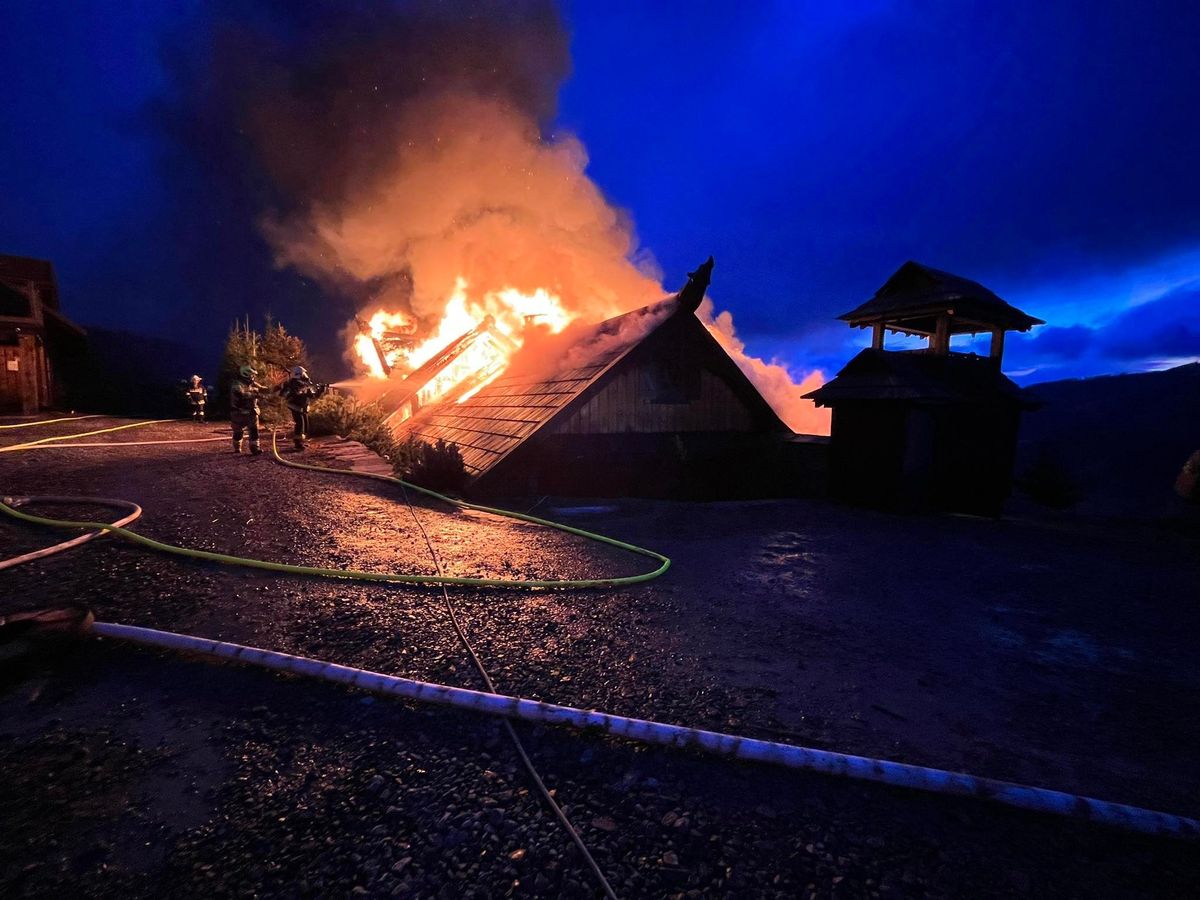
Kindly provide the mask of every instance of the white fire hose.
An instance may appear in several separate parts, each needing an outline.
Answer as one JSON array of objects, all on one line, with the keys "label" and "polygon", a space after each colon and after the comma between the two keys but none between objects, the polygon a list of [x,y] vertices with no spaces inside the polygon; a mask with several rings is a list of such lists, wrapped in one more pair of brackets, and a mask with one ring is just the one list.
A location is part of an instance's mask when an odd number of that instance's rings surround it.
[{"label": "white fire hose", "polygon": [[97,635],[153,647],[199,654],[360,688],[370,692],[509,718],[606,733],[637,742],[691,749],[713,755],[816,772],[935,793],[972,797],[1027,810],[1087,820],[1136,832],[1175,837],[1200,838],[1200,820],[1072,794],[961,773],[750,738],[409,679],[253,647],[134,626],[96,622],[90,628]]}]

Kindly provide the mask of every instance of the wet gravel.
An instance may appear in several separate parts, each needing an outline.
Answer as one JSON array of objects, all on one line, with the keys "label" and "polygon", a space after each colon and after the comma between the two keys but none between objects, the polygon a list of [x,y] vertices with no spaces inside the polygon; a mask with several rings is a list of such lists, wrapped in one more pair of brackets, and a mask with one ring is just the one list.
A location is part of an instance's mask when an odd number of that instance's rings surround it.
[{"label": "wet gravel", "polygon": [[[809,502],[698,505],[626,502],[569,521],[664,551],[676,561],[666,579],[621,592],[454,591],[466,626],[501,690],[539,699],[1023,780],[1196,815],[1200,781],[1191,753],[1200,738],[1194,595],[1200,564],[1196,539],[1140,527],[1048,521],[907,520]],[[0,663],[0,891],[6,896],[593,896],[595,891],[568,841],[536,799],[496,721],[283,677],[99,642],[32,646]],[[531,755],[622,896],[928,897],[1001,896],[1081,897],[1194,896],[1200,873],[1195,847],[955,800],[746,766],[522,724]],[[226,639],[439,682],[479,686],[433,590],[284,577],[171,559],[105,537],[63,556],[0,573],[0,611],[85,602],[100,618]],[[269,559],[378,570],[431,571],[426,548],[397,491],[355,480],[284,469],[210,444],[0,454],[0,493],[74,493],[131,499],[147,509],[136,530],[172,543]],[[414,500],[449,573],[512,578],[627,574],[649,562],[553,532]],[[221,434],[219,427],[170,422],[93,439],[168,439]],[[0,557],[64,538],[0,520]]]}]

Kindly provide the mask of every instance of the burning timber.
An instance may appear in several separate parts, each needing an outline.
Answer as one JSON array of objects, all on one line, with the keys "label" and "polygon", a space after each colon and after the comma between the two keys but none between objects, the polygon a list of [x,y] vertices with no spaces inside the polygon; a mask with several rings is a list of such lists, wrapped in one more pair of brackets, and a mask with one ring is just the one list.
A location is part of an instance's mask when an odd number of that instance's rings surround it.
[{"label": "burning timber", "polygon": [[[517,348],[513,340],[499,330],[491,317],[486,317],[478,326],[455,340],[403,379],[395,390],[384,395],[381,399],[390,421],[403,424],[424,406],[435,401],[456,403],[500,374],[506,360]],[[391,371],[385,352],[375,339],[381,365],[387,373]]]}]

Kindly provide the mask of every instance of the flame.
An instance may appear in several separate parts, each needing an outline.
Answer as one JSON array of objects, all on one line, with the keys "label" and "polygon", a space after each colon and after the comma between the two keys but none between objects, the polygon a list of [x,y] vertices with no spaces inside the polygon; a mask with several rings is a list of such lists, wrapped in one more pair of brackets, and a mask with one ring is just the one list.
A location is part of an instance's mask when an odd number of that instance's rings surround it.
[{"label": "flame", "polygon": [[554,334],[561,332],[578,315],[566,308],[558,296],[541,287],[527,294],[511,286],[472,298],[466,279],[460,276],[449,294],[437,324],[429,336],[420,340],[415,339],[418,323],[408,314],[378,309],[367,321],[365,331],[355,336],[353,349],[368,375],[378,379],[389,377],[379,357],[382,352],[389,368],[399,375],[408,375],[430,360],[453,342],[475,329],[480,329],[478,335],[462,353],[433,375],[417,392],[417,407],[424,406],[446,396],[461,387],[466,388],[458,402],[467,399],[503,372],[512,356],[523,344],[525,330],[532,321]]}]

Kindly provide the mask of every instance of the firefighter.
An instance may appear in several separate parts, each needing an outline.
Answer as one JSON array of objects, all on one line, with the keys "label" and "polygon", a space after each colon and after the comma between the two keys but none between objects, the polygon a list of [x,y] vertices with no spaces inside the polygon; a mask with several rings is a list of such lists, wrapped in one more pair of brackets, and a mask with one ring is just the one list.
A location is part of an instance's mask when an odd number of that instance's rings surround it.
[{"label": "firefighter", "polygon": [[192,412],[192,419],[201,423],[205,422],[205,409],[207,393],[207,388],[204,386],[200,375],[193,375],[186,390],[186,395],[190,403]]},{"label": "firefighter", "polygon": [[262,452],[259,446],[259,397],[265,386],[255,381],[256,370],[250,365],[243,365],[239,370],[237,378],[232,383],[230,391],[230,416],[233,432],[233,447],[235,453],[241,453],[241,444],[244,431],[249,430],[249,452],[255,456]]},{"label": "firefighter", "polygon": [[294,422],[293,442],[296,450],[304,450],[309,426],[309,407],[312,401],[322,396],[330,385],[314,383],[303,366],[295,366],[291,372],[291,377],[279,386],[278,391],[284,397]]}]

